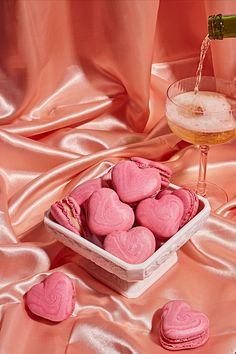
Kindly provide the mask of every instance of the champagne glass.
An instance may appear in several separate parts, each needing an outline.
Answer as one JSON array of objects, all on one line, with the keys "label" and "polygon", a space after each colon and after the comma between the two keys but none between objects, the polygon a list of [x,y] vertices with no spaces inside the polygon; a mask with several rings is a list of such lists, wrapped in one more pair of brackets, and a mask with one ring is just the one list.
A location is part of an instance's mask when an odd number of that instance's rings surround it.
[{"label": "champagne glass", "polygon": [[208,198],[212,207],[215,199],[220,205],[228,201],[226,192],[218,186],[212,183],[206,182],[207,160],[210,145],[217,144],[221,144],[236,138],[236,82],[229,81],[209,76],[202,76],[197,92],[196,89],[196,77],[190,77],[179,80],[170,85],[167,91],[166,113],[168,124],[173,133],[185,141],[199,146],[200,150],[200,155],[198,179],[195,183],[185,186],[195,190],[197,194]]}]

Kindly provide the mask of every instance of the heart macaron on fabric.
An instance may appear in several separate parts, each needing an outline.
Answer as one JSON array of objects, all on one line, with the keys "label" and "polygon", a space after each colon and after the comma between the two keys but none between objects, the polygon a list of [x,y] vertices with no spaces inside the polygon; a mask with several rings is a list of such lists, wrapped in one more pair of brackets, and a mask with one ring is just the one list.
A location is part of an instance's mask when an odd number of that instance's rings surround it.
[{"label": "heart macaron on fabric", "polygon": [[45,280],[33,286],[26,294],[25,299],[27,308],[34,314],[45,319],[55,322],[59,322],[64,320],[71,316],[74,309],[75,303],[75,289],[73,281],[67,275],[62,272],[56,272],[45,278]]},{"label": "heart macaron on fabric", "polygon": [[127,161],[123,160],[115,165],[112,170],[112,184],[120,199],[124,202],[129,203],[133,203],[152,196],[159,192],[161,185],[161,178],[159,172],[154,168],[140,169],[136,163],[132,161]]},{"label": "heart macaron on fabric", "polygon": [[209,337],[209,319],[205,314],[198,311],[192,309],[189,304],[184,301],[180,300],[174,300],[169,302],[163,307],[162,312],[160,324],[160,342],[162,346],[166,349],[175,351],[179,350],[188,349],[192,349],[204,345],[207,341]]}]

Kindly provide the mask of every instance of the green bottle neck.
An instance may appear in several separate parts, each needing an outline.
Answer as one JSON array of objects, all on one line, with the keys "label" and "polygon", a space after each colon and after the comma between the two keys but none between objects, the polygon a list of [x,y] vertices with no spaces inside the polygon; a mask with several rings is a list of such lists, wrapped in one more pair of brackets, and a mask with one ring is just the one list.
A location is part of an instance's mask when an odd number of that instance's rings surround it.
[{"label": "green bottle neck", "polygon": [[236,37],[236,15],[225,15],[217,14],[219,15],[215,15],[209,16],[208,21],[208,34],[210,39],[217,40],[221,40],[225,38],[229,38]]}]

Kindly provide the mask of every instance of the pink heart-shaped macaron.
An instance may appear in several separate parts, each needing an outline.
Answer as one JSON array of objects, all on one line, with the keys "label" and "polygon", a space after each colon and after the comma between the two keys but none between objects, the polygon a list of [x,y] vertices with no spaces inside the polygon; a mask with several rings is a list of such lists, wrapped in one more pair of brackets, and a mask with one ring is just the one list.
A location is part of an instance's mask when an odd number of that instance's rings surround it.
[{"label": "pink heart-shaped macaron", "polygon": [[140,227],[135,227],[128,231],[115,231],[105,237],[103,248],[110,253],[128,263],[134,264],[143,262],[152,255],[155,251],[156,247],[156,243],[155,238],[152,232],[148,229],[144,227],[138,226]]},{"label": "pink heart-shaped macaron", "polygon": [[51,214],[51,215],[55,221],[64,227],[77,234],[83,234],[83,229],[81,219],[81,209],[79,205],[77,203],[74,198],[73,198],[69,196],[67,197],[66,197],[61,200],[57,201],[52,205],[50,210]]},{"label": "pink heart-shaped macaron", "polygon": [[133,161],[141,168],[153,168],[157,169],[160,174],[161,180],[161,185],[163,188],[167,188],[168,187],[170,183],[170,179],[172,175],[172,170],[167,166],[162,163],[139,157],[130,157],[131,161]]},{"label": "pink heart-shaped macaron", "polygon": [[209,336],[209,321],[206,315],[198,311],[194,310],[185,302],[181,300],[175,300],[169,302],[164,306],[162,310],[160,330],[160,339],[161,343],[166,349],[177,350],[197,347],[205,343]]},{"label": "pink heart-shaped macaron", "polygon": [[134,221],[134,213],[131,207],[126,204],[121,202],[117,194],[114,190],[107,188],[101,188],[100,190],[93,193],[89,199],[86,208],[86,216],[87,224],[91,232],[97,235],[102,235],[104,236],[114,231],[126,231],[130,229],[133,225]]},{"label": "pink heart-shaped macaron", "polygon": [[173,195],[177,196],[178,197],[182,200],[184,208],[184,211],[180,226],[181,227],[183,226],[195,216],[198,210],[199,206],[199,200],[197,195],[193,190],[186,188],[180,188],[178,189],[173,191]]},{"label": "pink heart-shaped macaron", "polygon": [[101,187],[102,189],[102,182],[101,178],[95,178],[97,179],[93,179],[86,181],[74,188],[70,194],[70,197],[73,197],[79,205],[81,205],[90,197],[93,192],[99,190]]},{"label": "pink heart-shaped macaron", "polygon": [[160,190],[161,186],[161,177],[157,169],[153,168],[147,168],[143,169],[138,167],[136,163],[132,161],[121,161],[115,165],[112,170],[112,183],[114,188],[122,201],[127,203],[131,203],[139,201],[145,198],[150,197],[156,194]]},{"label": "pink heart-shaped macaron", "polygon": [[148,228],[152,231],[157,238],[162,239],[167,239],[174,235],[178,231],[183,214],[183,203],[179,198],[171,194],[169,195],[165,195],[159,199],[148,198],[140,202],[138,205],[135,213],[138,224]]},{"label": "pink heart-shaped macaron", "polygon": [[72,313],[74,308],[75,302],[75,291],[73,281],[65,274],[61,272],[55,272],[47,277],[44,281],[40,283],[33,286],[26,294],[26,304],[29,310],[34,314],[43,318],[48,319],[52,321],[57,322],[67,319]]}]

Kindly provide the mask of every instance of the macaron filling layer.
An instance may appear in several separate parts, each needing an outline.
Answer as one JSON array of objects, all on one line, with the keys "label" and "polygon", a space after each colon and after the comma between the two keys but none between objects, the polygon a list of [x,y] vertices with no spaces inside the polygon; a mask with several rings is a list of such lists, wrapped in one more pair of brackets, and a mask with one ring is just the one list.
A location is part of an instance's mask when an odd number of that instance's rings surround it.
[{"label": "macaron filling layer", "polygon": [[160,340],[163,347],[167,349],[173,350],[177,350],[195,348],[201,346],[205,344],[209,338],[209,329],[206,330],[201,333],[203,334],[198,335],[198,336],[179,339],[168,338],[164,336],[164,335],[161,330]]},{"label": "macaron filling layer", "polygon": [[64,214],[67,216],[68,220],[73,227],[75,227],[79,232],[82,228],[80,223],[80,219],[73,205],[69,204],[71,205],[64,204]]},{"label": "macaron filling layer", "polygon": [[51,206],[51,213],[55,220],[65,227],[69,228],[72,231],[77,233],[81,233],[82,231],[81,221],[80,214],[80,208],[73,199],[72,197],[67,197],[63,199],[59,201],[58,201]]}]

